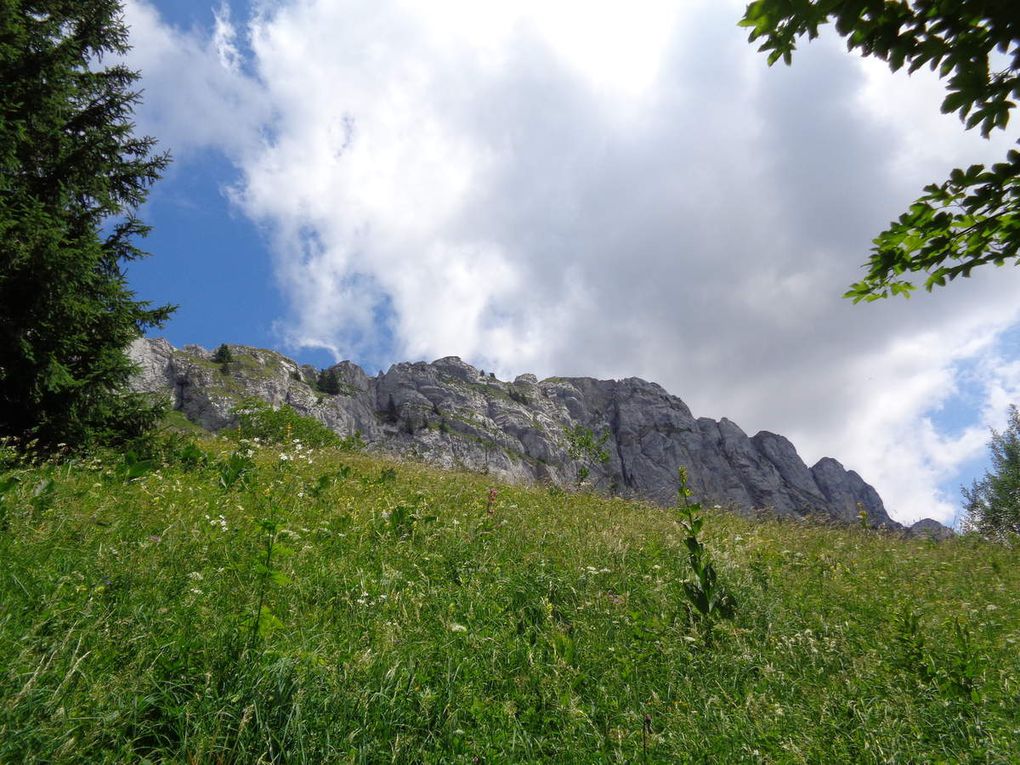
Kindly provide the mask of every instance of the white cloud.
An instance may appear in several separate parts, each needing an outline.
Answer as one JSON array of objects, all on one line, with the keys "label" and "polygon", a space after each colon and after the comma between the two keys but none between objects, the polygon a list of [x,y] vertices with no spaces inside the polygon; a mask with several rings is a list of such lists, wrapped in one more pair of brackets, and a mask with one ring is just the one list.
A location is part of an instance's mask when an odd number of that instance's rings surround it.
[{"label": "white cloud", "polygon": [[[939,494],[939,483],[983,445],[989,413],[1017,394],[1016,371],[993,351],[995,337],[1017,320],[1017,271],[989,270],[933,296],[855,307],[838,298],[865,260],[871,237],[929,182],[959,164],[999,157],[1007,142],[984,142],[939,112],[940,86],[923,72],[910,80],[846,55],[833,35],[801,48],[793,67],[769,69],[736,25],[743,3],[652,1],[631,8],[572,0],[519,3],[281,0],[252,15],[242,33],[222,10],[208,36],[168,29],[142,0],[129,3],[139,67],[145,71],[149,129],[178,145],[220,148],[236,161],[243,178],[233,191],[238,207],[271,233],[281,285],[293,309],[279,324],[286,342],[373,361],[460,355],[506,376],[523,372],[652,378],[684,398],[696,412],[786,434],[809,461],[831,454],[875,484],[898,519],[952,518],[955,499]],[[962,361],[991,364],[979,385],[988,400],[963,434],[942,435],[929,415],[957,391]]]},{"label": "white cloud", "polygon": [[216,50],[221,67],[230,73],[235,74],[239,73],[241,69],[241,53],[236,45],[237,31],[231,20],[230,6],[222,3],[214,15],[215,20],[212,43],[212,47]]},{"label": "white cloud", "polygon": [[201,30],[179,30],[166,25],[152,6],[143,0],[125,0],[125,16],[130,27],[133,48],[128,57],[130,65],[143,72],[144,104],[137,114],[140,132],[159,136],[161,148],[169,148],[179,160],[197,151],[210,148],[220,150],[235,159],[255,153],[261,143],[262,130],[270,117],[270,106],[260,83],[242,75],[240,68],[240,53],[236,45],[236,31],[226,6],[220,6],[213,33],[207,35]]}]

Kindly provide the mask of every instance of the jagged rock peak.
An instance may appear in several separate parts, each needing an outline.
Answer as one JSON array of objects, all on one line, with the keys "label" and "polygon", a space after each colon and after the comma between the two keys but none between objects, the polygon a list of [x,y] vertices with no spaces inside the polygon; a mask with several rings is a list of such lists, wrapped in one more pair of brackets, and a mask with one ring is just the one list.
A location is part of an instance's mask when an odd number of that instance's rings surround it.
[{"label": "jagged rock peak", "polygon": [[432,361],[432,366],[442,374],[466,382],[473,382],[478,380],[482,376],[480,371],[471,365],[464,362],[457,356],[449,356]]},{"label": "jagged rock peak", "polygon": [[[817,516],[856,523],[862,510],[872,525],[902,529],[890,518],[877,492],[854,472],[828,457],[808,468],[787,438],[763,430],[750,438],[729,419],[694,418],[686,404],[656,384],[637,378],[610,380],[553,377],[540,381],[532,374],[520,374],[512,383],[499,380],[452,355],[431,362],[399,363],[373,379],[353,362],[345,361],[317,373],[273,351],[232,345],[232,362],[219,365],[209,351],[196,347],[174,348],[163,339],[141,339],[129,351],[139,366],[135,389],[168,394],[174,407],[194,422],[215,431],[233,423],[232,408],[244,397],[256,396],[274,405],[286,403],[346,436],[358,431],[370,448],[417,457],[442,466],[482,470],[516,481],[574,485],[583,466],[593,487],[670,506],[676,499],[678,465],[686,466],[696,499],[748,512],[763,510],[790,517]],[[606,438],[607,460],[586,464],[571,456],[567,432],[580,426]]]},{"label": "jagged rock peak", "polygon": [[908,534],[911,536],[931,539],[937,541],[945,540],[954,536],[954,532],[936,520],[929,518],[924,518],[911,525],[908,530]]}]

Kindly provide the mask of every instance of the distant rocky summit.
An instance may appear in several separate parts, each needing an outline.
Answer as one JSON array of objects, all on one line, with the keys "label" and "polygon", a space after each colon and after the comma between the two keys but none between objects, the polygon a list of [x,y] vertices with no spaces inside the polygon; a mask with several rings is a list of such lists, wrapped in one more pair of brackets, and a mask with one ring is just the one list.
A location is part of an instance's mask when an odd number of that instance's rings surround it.
[{"label": "distant rocky summit", "polygon": [[[513,382],[501,381],[452,356],[431,362],[399,363],[373,378],[348,360],[322,371],[299,364],[271,350],[229,345],[229,362],[216,361],[213,352],[194,345],[178,349],[161,339],[139,339],[129,351],[140,368],[134,384],[137,390],[170,395],[172,406],[201,427],[216,431],[234,424],[233,408],[245,398],[258,398],[275,406],[287,404],[345,436],[358,432],[371,449],[415,457],[437,465],[492,473],[513,481],[573,486],[584,468],[590,485],[627,497],[643,498],[666,506],[676,501],[678,465],[687,467],[690,486],[699,502],[731,507],[742,512],[767,511],[781,516],[858,522],[862,510],[872,526],[904,529],[889,517],[878,493],[857,474],[828,457],[808,468],[786,437],[763,431],[750,438],[729,419],[695,418],[684,402],[657,385],[634,377],[618,381],[555,377],[540,381],[532,374],[519,375]],[[603,437],[608,460],[587,460],[571,455],[569,432]],[[951,531],[927,518],[911,528],[926,536],[941,537]]]}]

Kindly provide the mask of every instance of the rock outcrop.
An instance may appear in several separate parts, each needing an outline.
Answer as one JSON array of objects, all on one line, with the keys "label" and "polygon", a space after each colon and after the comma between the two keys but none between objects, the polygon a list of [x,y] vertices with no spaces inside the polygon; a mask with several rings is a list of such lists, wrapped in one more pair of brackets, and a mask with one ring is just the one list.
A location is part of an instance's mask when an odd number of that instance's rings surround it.
[{"label": "rock outcrop", "polygon": [[[787,438],[764,431],[749,438],[733,421],[694,417],[685,403],[654,383],[635,378],[616,381],[585,378],[551,378],[540,381],[528,373],[506,383],[452,356],[429,363],[400,363],[372,378],[356,365],[345,361],[319,373],[272,351],[230,345],[232,361],[218,364],[211,352],[193,345],[177,350],[164,340],[142,339],[132,346],[131,355],[141,368],[134,385],[139,390],[166,394],[187,419],[215,432],[234,423],[232,409],[244,398],[254,397],[276,405],[287,404],[345,436],[360,432],[369,448],[416,457],[443,466],[490,472],[515,481],[573,485],[584,467],[591,485],[623,495],[669,505],[676,500],[678,465],[687,467],[693,492],[700,502],[797,518],[815,516],[855,523],[863,510],[870,525],[902,528],[888,516],[878,493],[857,474],[829,457],[808,468]],[[606,461],[571,457],[568,430],[579,428],[605,438]],[[930,536],[938,531],[923,521],[917,531]]]}]

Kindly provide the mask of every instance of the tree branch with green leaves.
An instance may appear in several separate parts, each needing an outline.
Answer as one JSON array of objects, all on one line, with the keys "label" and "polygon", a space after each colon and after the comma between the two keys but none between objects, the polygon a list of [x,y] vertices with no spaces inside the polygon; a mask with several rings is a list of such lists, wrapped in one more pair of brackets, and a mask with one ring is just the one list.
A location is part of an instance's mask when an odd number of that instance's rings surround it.
[{"label": "tree branch with green leaves", "polygon": [[[910,74],[927,65],[947,83],[941,112],[958,114],[966,129],[979,128],[983,137],[1005,129],[1020,97],[1020,13],[1015,0],[756,0],[748,5],[740,25],[750,29],[749,41],[761,41],[759,50],[768,54],[769,66],[781,60],[790,65],[799,38],[815,39],[822,27],[832,22],[850,50],[885,61],[893,72],[905,67]],[[991,263],[1000,266],[1017,261],[1020,249],[1020,151],[1010,150],[1003,162],[954,170],[947,181],[926,186],[923,194],[901,216],[875,238],[865,276],[843,295],[855,302],[876,300],[893,295],[909,296],[918,286],[908,275],[923,274],[922,283],[928,292],[961,276],[968,277],[975,267]]]}]

